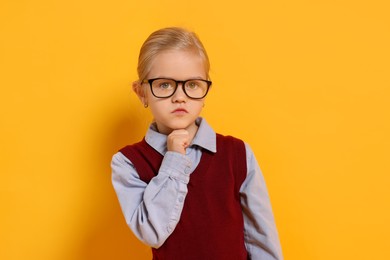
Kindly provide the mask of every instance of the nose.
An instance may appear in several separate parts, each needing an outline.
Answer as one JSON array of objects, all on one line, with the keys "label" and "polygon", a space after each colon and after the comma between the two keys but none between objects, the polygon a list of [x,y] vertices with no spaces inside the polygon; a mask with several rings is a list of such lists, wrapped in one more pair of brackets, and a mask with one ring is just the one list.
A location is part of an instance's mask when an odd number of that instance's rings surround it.
[{"label": "nose", "polygon": [[177,89],[176,90],[173,96],[172,97],[172,102],[176,102],[180,103],[182,102],[186,102],[186,98],[187,98],[186,94],[184,92],[183,87],[183,83],[178,83]]}]

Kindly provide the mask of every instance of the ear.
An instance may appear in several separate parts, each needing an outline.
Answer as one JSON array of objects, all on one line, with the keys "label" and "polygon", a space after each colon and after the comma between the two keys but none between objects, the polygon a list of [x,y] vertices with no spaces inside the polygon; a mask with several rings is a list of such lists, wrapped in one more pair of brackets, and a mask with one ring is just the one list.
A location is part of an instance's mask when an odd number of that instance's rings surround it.
[{"label": "ear", "polygon": [[140,100],[144,105],[144,106],[147,105],[147,99],[145,89],[142,85],[140,81],[138,80],[139,81],[134,81],[132,84],[132,88],[133,90],[136,94]]}]

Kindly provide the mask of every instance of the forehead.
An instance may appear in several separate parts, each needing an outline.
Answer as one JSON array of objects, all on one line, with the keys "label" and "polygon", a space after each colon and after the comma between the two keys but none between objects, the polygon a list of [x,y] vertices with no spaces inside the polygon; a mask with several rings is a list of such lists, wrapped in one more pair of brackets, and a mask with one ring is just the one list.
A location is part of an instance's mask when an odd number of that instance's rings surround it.
[{"label": "forehead", "polygon": [[205,62],[202,56],[198,53],[194,51],[178,50],[168,50],[160,53],[155,56],[152,62],[149,74],[149,78],[165,77],[180,80],[192,78],[206,78],[207,73],[206,70]]}]

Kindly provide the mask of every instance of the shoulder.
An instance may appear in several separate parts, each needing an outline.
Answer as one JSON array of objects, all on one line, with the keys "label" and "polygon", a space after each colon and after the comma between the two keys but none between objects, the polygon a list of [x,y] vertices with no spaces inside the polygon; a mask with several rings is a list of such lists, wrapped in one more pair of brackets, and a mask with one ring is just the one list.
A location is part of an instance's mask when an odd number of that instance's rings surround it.
[{"label": "shoulder", "polygon": [[120,149],[119,148],[119,152],[125,151],[127,150],[136,149],[145,145],[143,144],[146,144],[145,139],[144,137],[141,141],[131,144],[125,146]]},{"label": "shoulder", "polygon": [[242,149],[244,150],[247,157],[249,158],[254,157],[254,155],[253,151],[248,143],[239,138],[229,135],[224,135],[217,133],[217,141],[220,145],[218,146],[221,146],[221,144],[226,144],[231,145],[238,148],[238,149]]},{"label": "shoulder", "polygon": [[229,135],[225,135],[217,134],[217,151],[223,151],[224,153],[228,153],[232,154],[236,157],[237,156],[241,157],[242,156],[246,156],[247,152],[247,147],[246,143],[242,140],[233,136]]},{"label": "shoulder", "polygon": [[136,154],[145,153],[146,153],[150,150],[154,150],[146,143],[145,138],[142,139],[142,140],[136,143],[125,146],[120,149],[119,150],[118,152],[122,154],[131,160],[133,159],[132,156]]},{"label": "shoulder", "polygon": [[216,136],[217,136],[217,140],[220,140],[222,142],[230,142],[239,143],[243,143],[245,142],[240,139],[230,135],[224,135],[217,133]]},{"label": "shoulder", "polygon": [[135,169],[134,168],[133,163],[125,156],[120,152],[116,152],[112,157],[111,164],[112,174],[115,180],[116,179],[122,179],[128,174],[129,170]]},{"label": "shoulder", "polygon": [[233,136],[229,135],[225,135],[219,134],[217,132],[217,147],[220,146],[232,146],[241,149],[245,149],[246,151],[246,143],[242,140]]}]

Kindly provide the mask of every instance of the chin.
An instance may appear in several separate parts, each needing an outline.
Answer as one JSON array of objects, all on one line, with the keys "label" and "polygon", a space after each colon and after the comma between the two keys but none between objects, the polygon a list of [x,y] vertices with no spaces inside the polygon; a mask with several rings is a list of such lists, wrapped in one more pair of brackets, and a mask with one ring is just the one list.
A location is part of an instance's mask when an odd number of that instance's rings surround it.
[{"label": "chin", "polygon": [[174,125],[170,128],[173,130],[187,129],[189,126],[188,124],[176,124],[178,125]]},{"label": "chin", "polygon": [[161,129],[165,129],[164,132],[169,132],[169,133],[175,130],[187,129],[191,127],[191,125],[195,123],[195,119],[194,121],[190,120],[172,120],[169,122],[165,121],[165,122],[166,123],[162,122],[156,124],[161,126]]}]

